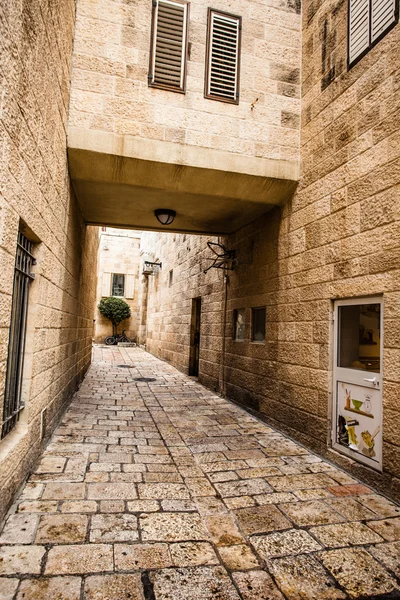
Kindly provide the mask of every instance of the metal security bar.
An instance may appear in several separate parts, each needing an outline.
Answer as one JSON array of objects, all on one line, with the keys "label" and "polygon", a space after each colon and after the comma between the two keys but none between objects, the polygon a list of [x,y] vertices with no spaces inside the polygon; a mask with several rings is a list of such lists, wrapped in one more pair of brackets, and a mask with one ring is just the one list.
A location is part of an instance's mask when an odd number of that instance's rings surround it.
[{"label": "metal security bar", "polygon": [[11,318],[4,400],[2,418],[1,438],[5,437],[14,427],[19,417],[19,413],[24,407],[21,397],[27,318],[29,289],[31,281],[35,277],[31,272],[32,265],[36,264],[32,252],[33,244],[19,231],[17,246],[14,276]]}]

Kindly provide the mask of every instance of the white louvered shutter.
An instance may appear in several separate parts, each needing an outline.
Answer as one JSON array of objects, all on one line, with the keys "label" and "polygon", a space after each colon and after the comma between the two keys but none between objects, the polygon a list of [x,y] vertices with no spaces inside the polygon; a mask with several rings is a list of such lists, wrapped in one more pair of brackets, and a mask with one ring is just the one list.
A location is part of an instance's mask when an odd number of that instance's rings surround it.
[{"label": "white louvered shutter", "polygon": [[396,18],[396,0],[371,0],[372,4],[372,13],[371,36],[371,42],[373,42],[395,22]]},{"label": "white louvered shutter", "polygon": [[164,87],[180,91],[184,91],[185,66],[187,43],[187,30],[188,4],[166,0],[158,0],[153,17],[153,39],[152,58],[149,79],[150,84],[159,87]]},{"label": "white louvered shutter", "polygon": [[210,11],[208,47],[208,59],[206,85],[206,95],[212,97],[229,101],[237,102],[239,94],[238,84],[239,80],[239,54],[241,21],[240,17],[236,17],[219,13],[218,12]]},{"label": "white louvered shutter", "polygon": [[109,297],[111,293],[111,273],[106,273],[104,272],[102,276],[102,297]]},{"label": "white louvered shutter", "polygon": [[370,0],[350,0],[349,8],[350,12],[349,23],[349,63],[353,62],[369,47],[370,29]]},{"label": "white louvered shutter", "polygon": [[134,298],[134,275],[126,275],[125,280],[125,298],[130,299]]}]

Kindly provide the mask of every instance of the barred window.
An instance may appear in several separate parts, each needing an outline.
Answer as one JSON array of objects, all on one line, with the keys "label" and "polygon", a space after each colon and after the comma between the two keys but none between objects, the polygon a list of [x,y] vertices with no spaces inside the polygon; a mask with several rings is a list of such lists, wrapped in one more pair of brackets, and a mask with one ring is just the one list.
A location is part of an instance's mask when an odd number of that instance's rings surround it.
[{"label": "barred window", "polygon": [[22,396],[22,389],[26,336],[28,312],[29,289],[34,276],[31,269],[35,263],[35,259],[33,255],[33,244],[20,230],[18,236],[15,262],[9,338],[4,397],[2,411],[0,404],[1,424],[1,431],[0,438],[4,438],[16,426],[20,413],[24,407]]}]

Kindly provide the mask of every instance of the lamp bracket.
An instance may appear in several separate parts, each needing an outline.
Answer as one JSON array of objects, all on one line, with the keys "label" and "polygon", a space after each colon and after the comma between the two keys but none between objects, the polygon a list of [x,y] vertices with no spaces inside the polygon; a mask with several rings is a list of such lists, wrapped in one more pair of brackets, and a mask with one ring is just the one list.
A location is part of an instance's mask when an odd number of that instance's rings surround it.
[{"label": "lamp bracket", "polygon": [[214,254],[215,258],[206,259],[214,262],[203,271],[206,273],[212,268],[216,268],[224,270],[234,270],[235,266],[237,266],[236,254],[236,250],[229,250],[222,244],[214,242],[207,242],[207,245]]},{"label": "lamp bracket", "polygon": [[162,263],[158,262],[144,261],[143,274],[148,275],[155,275],[162,267]]}]

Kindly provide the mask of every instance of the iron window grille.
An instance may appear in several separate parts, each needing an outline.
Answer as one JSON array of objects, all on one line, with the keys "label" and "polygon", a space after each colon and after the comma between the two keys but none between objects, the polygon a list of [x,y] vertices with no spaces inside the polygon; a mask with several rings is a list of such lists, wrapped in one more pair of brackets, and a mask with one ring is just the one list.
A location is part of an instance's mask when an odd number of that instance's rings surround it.
[{"label": "iron window grille", "polygon": [[2,419],[1,439],[5,437],[15,426],[19,418],[20,413],[24,407],[22,399],[22,387],[28,307],[29,289],[34,276],[31,271],[32,267],[36,262],[32,253],[33,245],[20,231],[18,237],[15,263],[11,314],[8,353]]},{"label": "iron window grille", "polygon": [[151,38],[150,60],[148,80],[149,86],[182,93],[186,92],[186,77],[188,46],[188,28],[189,4],[180,0],[158,0],[153,3]]},{"label": "iron window grille", "polygon": [[206,98],[237,104],[239,103],[240,50],[241,44],[241,17],[209,9],[208,14],[207,42],[206,59],[205,94]]},{"label": "iron window grille", "polygon": [[399,19],[399,0],[349,0],[348,7],[348,68],[351,68],[397,24]]},{"label": "iron window grille", "polygon": [[121,274],[113,274],[112,277],[112,286],[111,295],[113,296],[120,297],[124,297],[125,293],[125,276]]}]

